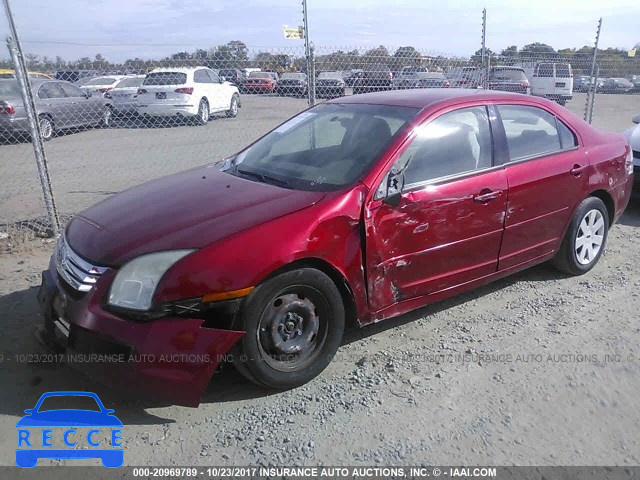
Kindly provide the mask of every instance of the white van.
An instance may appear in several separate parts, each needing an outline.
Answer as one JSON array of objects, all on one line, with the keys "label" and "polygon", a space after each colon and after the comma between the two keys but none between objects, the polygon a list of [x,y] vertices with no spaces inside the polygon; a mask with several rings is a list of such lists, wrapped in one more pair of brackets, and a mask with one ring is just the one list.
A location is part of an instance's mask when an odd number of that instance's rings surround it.
[{"label": "white van", "polygon": [[572,99],[573,85],[573,75],[571,65],[567,63],[540,62],[531,67],[525,68],[525,72],[531,83],[531,94],[548,98],[555,101],[561,105]]}]

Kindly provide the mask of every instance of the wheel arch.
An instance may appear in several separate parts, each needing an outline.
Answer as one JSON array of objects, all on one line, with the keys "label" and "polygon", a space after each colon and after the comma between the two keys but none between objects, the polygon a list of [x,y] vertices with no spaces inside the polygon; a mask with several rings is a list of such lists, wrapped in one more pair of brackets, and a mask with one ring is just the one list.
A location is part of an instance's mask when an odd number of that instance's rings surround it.
[{"label": "wheel arch", "polygon": [[595,197],[600,199],[605,205],[607,212],[609,223],[609,229],[612,225],[615,217],[615,203],[613,198],[609,192],[603,189],[599,189],[589,194],[589,197]]},{"label": "wheel arch", "polygon": [[327,275],[332,281],[340,293],[345,310],[345,318],[347,326],[351,327],[358,326],[357,313],[353,291],[348,281],[341,272],[326,260],[316,257],[308,257],[293,261],[274,270],[259,282],[263,283],[278,275],[301,268],[313,268],[318,270]]}]

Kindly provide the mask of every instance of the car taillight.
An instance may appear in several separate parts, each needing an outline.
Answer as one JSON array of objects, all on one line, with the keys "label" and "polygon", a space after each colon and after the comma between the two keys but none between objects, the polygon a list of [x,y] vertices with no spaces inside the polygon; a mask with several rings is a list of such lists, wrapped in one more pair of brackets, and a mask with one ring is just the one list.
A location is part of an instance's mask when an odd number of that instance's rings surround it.
[{"label": "car taillight", "polygon": [[98,89],[98,92],[103,93],[103,94],[107,92],[113,88],[111,87],[105,87],[107,88],[102,88]]},{"label": "car taillight", "polygon": [[4,114],[8,114],[11,115],[15,114],[15,108],[10,104],[8,104],[4,106],[0,106],[0,113]]},{"label": "car taillight", "polygon": [[142,88],[139,88],[137,91],[137,95],[144,94],[148,93],[147,92],[147,90]]},{"label": "car taillight", "polygon": [[629,175],[633,174],[634,169],[633,162],[633,155],[632,150],[630,147],[629,150],[625,159],[625,161],[626,173]]},{"label": "car taillight", "polygon": [[175,92],[178,93],[186,94],[191,95],[193,92],[194,88],[192,87],[183,87],[181,88],[175,89]]},{"label": "car taillight", "polygon": [[527,82],[523,82],[522,81],[521,86],[525,88],[529,88],[530,86],[531,85]]}]

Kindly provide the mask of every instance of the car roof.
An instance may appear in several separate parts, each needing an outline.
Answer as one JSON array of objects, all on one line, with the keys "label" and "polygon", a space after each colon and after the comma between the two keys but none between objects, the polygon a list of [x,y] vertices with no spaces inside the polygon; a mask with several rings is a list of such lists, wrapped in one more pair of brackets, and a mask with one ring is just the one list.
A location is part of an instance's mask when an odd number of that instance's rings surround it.
[{"label": "car roof", "polygon": [[200,69],[209,69],[209,67],[203,66],[195,66],[193,67],[166,67],[156,68],[147,73],[173,72],[184,73],[190,73]]},{"label": "car roof", "polygon": [[449,102],[457,103],[466,99],[487,102],[503,100],[525,100],[532,103],[537,103],[539,99],[527,95],[483,89],[447,89],[435,88],[433,89],[397,90],[378,92],[356,95],[330,100],[326,103],[363,104],[369,104],[403,106],[423,109],[437,103]]}]

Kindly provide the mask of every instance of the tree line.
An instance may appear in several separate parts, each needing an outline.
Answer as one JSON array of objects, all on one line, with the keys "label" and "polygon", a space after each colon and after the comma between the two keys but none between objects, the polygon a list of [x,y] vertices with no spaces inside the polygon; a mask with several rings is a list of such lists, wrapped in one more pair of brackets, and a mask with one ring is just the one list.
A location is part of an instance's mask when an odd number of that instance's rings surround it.
[{"label": "tree line", "polygon": [[[128,73],[143,73],[152,68],[176,66],[203,65],[213,68],[246,68],[251,67],[279,71],[306,71],[306,59],[303,49],[299,47],[274,51],[259,50],[253,53],[241,40],[235,40],[222,45],[205,49],[199,48],[193,51],[180,51],[160,59],[145,59],[134,57],[120,63],[107,60],[100,52],[94,58],[86,57],[68,61],[59,56],[52,58],[30,54],[25,55],[29,70],[49,72],[67,69],[84,69]],[[383,64],[395,71],[406,65],[423,65],[433,70],[446,69],[457,66],[482,65],[482,50],[478,50],[468,58],[433,54],[418,49],[412,46],[402,46],[392,52],[383,45],[361,52],[356,49],[349,50],[317,48],[314,53],[315,71],[359,69],[374,64]],[[484,53],[485,65],[512,65],[538,61],[559,61],[571,63],[576,74],[590,73],[593,47],[555,49],[545,43],[535,42],[519,48],[514,45],[506,47],[498,53],[487,48]],[[631,58],[627,50],[616,48],[598,49],[597,56],[600,76],[623,76],[640,73],[640,41],[636,46],[638,54]],[[0,62],[1,68],[13,68],[10,59]]]}]

